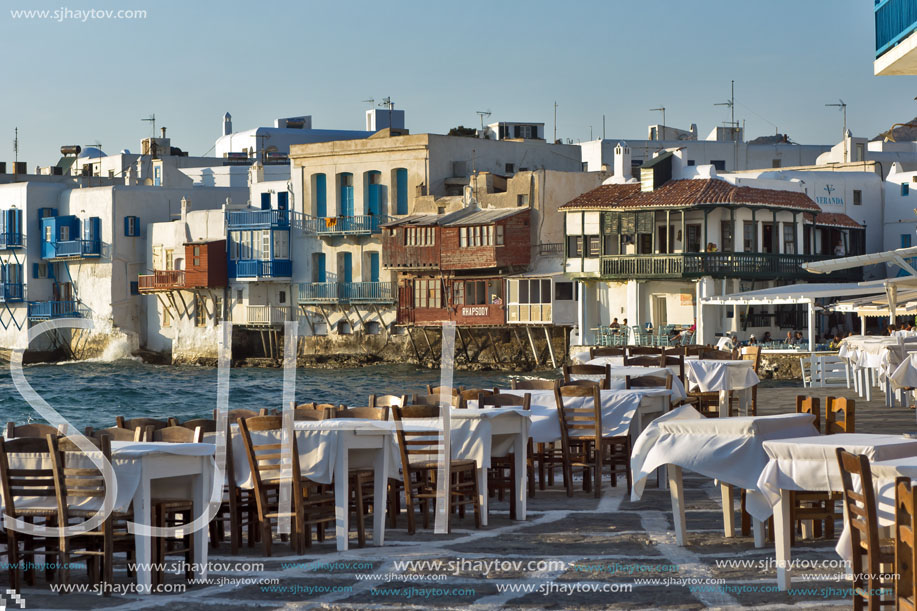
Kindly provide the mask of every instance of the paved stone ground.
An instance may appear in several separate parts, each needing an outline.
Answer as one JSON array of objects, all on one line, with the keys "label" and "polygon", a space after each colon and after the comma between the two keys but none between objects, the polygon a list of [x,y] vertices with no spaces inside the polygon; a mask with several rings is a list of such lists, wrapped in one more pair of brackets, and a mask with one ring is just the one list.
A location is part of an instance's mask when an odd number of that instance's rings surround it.
[{"label": "paved stone ground", "polygon": [[[848,582],[834,578],[832,568],[797,572],[792,593],[776,593],[772,545],[756,551],[750,538],[724,538],[718,490],[709,479],[685,473],[689,543],[683,548],[675,545],[668,492],[649,487],[639,503],[625,499],[621,488],[607,488],[601,501],[579,490],[571,500],[559,487],[539,492],[529,502],[529,519],[525,522],[509,521],[507,504],[493,501],[490,527],[475,531],[472,519],[456,520],[450,536],[436,536],[428,529],[408,537],[403,515],[397,529],[387,531],[385,547],[336,552],[332,541],[316,543],[305,557],[293,557],[285,543],[275,543],[276,556],[265,560],[255,547],[233,557],[226,546],[210,554],[212,563],[254,563],[258,565],[211,571],[211,579],[227,582],[192,586],[182,594],[133,595],[51,594],[43,580],[23,590],[27,609],[115,609],[178,608],[187,611],[217,609],[286,609],[306,607],[335,609],[378,608],[647,609],[684,609],[758,607],[770,609],[797,607],[849,609]],[[916,430],[914,410],[885,408],[879,392],[870,403],[857,399],[856,424],[858,432],[903,433]],[[759,389],[759,413],[792,412],[798,387],[785,385]],[[832,541],[801,541],[793,551],[794,559],[836,561]],[[851,390],[812,390],[812,395],[856,397]],[[717,562],[747,560],[749,568],[718,566]],[[131,581],[122,569],[115,576],[122,587]],[[412,568],[396,567],[396,561],[417,561]],[[74,572],[74,581],[86,584],[84,571]],[[241,578],[264,583],[227,583]],[[177,576],[169,577],[169,584],[180,584]],[[0,577],[0,587],[6,587],[5,572]],[[440,561],[439,569],[428,563]]]}]

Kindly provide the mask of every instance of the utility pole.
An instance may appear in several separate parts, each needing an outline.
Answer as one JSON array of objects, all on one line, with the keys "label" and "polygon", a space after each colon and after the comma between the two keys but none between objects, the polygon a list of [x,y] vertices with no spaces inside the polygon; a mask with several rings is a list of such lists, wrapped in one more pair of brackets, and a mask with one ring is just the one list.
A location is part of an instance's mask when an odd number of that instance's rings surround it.
[{"label": "utility pole", "polygon": [[155,122],[156,120],[155,113],[152,113],[149,117],[145,118],[142,118],[141,121],[150,122],[152,125],[152,136],[150,137],[155,137]]},{"label": "utility pole", "polygon": [[555,99],[554,106],[554,117],[553,136],[553,140],[556,144],[557,140],[557,109],[558,105]]},{"label": "utility pole", "polygon": [[731,129],[733,144],[734,142],[734,163],[733,170],[737,169],[737,165],[738,154],[737,149],[738,141],[737,139],[738,125],[735,120],[734,111],[735,104],[734,89],[734,80],[731,80],[731,92],[730,99],[726,102],[713,104],[716,106],[728,106],[730,109],[730,120],[729,124]]},{"label": "utility pole", "polygon": [[[14,163],[18,165],[18,126],[14,130]],[[14,168],[16,167],[14,164]]]},{"label": "utility pole", "polygon": [[847,155],[847,135],[846,112],[846,103],[842,100],[840,98],[838,103],[833,103],[825,104],[826,107],[839,107],[843,114],[843,134],[842,132],[843,146],[844,162],[848,162]]},{"label": "utility pole", "polygon": [[662,115],[662,127],[663,137],[658,137],[657,140],[665,140],[665,126],[666,122],[665,115],[666,109],[663,105],[662,107],[650,109],[650,111],[661,111]]}]

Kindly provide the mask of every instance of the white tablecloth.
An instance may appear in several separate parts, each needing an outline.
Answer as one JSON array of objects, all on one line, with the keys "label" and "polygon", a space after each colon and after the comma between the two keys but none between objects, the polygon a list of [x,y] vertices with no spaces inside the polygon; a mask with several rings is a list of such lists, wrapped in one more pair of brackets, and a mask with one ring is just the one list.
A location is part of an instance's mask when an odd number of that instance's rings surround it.
[{"label": "white tablecloth", "polygon": [[[641,388],[629,390],[600,390],[603,432],[604,436],[618,436],[628,434],[634,414],[645,397],[665,395],[671,397],[674,392],[666,389]],[[520,395],[526,393],[530,394],[530,408],[531,420],[530,437],[536,442],[541,443],[561,440],[561,433],[556,402],[553,390],[522,390],[500,389],[501,393]],[[574,402],[583,403],[586,399],[566,398],[565,405],[572,406]]]},{"label": "white tablecloth", "polygon": [[686,380],[691,388],[706,392],[737,390],[750,388],[758,384],[760,380],[753,369],[754,361],[698,359],[698,360],[685,361],[685,370]]},{"label": "white tablecloth", "polygon": [[894,369],[890,376],[891,381],[899,388],[908,388],[917,387],[917,353],[912,352],[906,354]]},{"label": "white tablecloth", "polygon": [[[672,387],[674,391],[673,400],[677,402],[686,398],[687,394],[681,380],[678,376],[680,375],[679,367],[675,365],[665,367],[639,366],[619,364],[623,361],[623,357],[600,357],[590,361],[586,364],[594,364],[601,365],[610,364],[610,390],[624,390],[627,376],[633,377],[648,376],[665,376],[668,372],[673,376]],[[573,376],[574,379],[590,378],[596,380],[600,378],[593,376]],[[618,360],[618,364],[611,362]]]},{"label": "white tablecloth", "polygon": [[[705,418],[690,405],[686,405],[656,419],[642,432],[633,448],[631,466],[634,477],[632,493],[632,500],[640,499],[648,475],[663,465],[675,465],[747,490],[756,490],[760,474],[769,461],[761,445],[768,440],[808,436],[817,432],[813,425],[814,416],[810,414],[785,414],[769,416],[722,418]],[[759,506],[759,519],[766,519],[768,505],[755,494],[749,494],[747,507]]]},{"label": "white tablecloth", "polygon": [[[111,460],[117,483],[117,491],[113,510],[122,512],[127,511],[141,479],[141,461],[144,456],[152,454],[166,454],[184,456],[212,456],[215,452],[215,445],[207,443],[193,444],[189,443],[141,442],[111,441]],[[10,467],[34,469],[42,468],[51,469],[51,464],[48,456],[37,453],[9,453]],[[18,498],[14,499],[17,508],[56,508],[56,501],[53,497],[47,498]],[[64,453],[68,461],[67,466],[98,469],[86,454],[68,453]],[[101,508],[101,499],[93,498],[84,498],[78,503],[72,503],[70,506],[88,510]],[[101,453],[95,454],[101,458]]]}]

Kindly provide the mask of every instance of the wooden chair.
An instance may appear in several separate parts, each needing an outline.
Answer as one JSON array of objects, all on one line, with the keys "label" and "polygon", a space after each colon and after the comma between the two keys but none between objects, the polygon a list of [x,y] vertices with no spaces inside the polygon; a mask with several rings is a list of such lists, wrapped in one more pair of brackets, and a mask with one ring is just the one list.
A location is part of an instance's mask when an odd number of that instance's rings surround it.
[{"label": "wooden chair", "polygon": [[[366,540],[366,518],[373,515],[367,511],[370,506],[375,513],[374,498],[374,473],[372,469],[351,467],[349,475],[350,480],[349,484],[350,508],[355,513],[359,547],[364,547]],[[389,407],[371,407],[355,407],[336,409],[331,414],[330,418],[344,418],[388,421]]]},{"label": "wooden chair", "polygon": [[481,400],[487,397],[491,397],[495,395],[495,390],[477,389],[469,389],[461,391],[458,396],[457,407],[463,409],[467,408],[467,401],[476,401],[478,406],[481,407]]},{"label": "wooden chair", "polygon": [[735,360],[739,354],[736,349],[731,351],[721,350],[714,348],[704,348],[698,353],[698,358],[704,360]]},{"label": "wooden chair", "polygon": [[[278,498],[280,484],[282,437],[282,416],[270,415],[237,420],[253,478],[262,543],[266,557],[271,555],[272,539],[272,521],[287,516],[292,520],[291,546],[297,554],[302,554],[312,541],[312,525],[316,525],[319,539],[323,541],[325,525],[335,520],[335,497],[322,486],[302,477],[296,438],[292,431],[292,504],[290,513],[279,512]],[[252,433],[271,435],[269,440],[263,442],[254,440]]]},{"label": "wooden chair", "polygon": [[[408,405],[416,405],[439,406],[440,402],[440,394],[431,394],[423,395],[417,394],[411,396],[408,402]],[[460,395],[452,395],[451,398],[453,407],[457,406],[460,399]],[[392,406],[393,408],[397,406]]]},{"label": "wooden chair", "polygon": [[662,354],[664,349],[659,347],[651,346],[627,346],[627,356],[640,356],[638,355],[651,356],[653,355],[658,356]]},{"label": "wooden chair", "polygon": [[[253,410],[242,408],[237,408],[228,411],[227,416],[229,423],[236,423],[239,418],[244,418],[267,415],[267,408],[262,408],[259,410]],[[217,410],[213,409],[213,419],[217,420]]]},{"label": "wooden chair", "polygon": [[850,433],[855,433],[855,400],[844,398],[827,397],[825,408],[825,434]]},{"label": "wooden chair", "polygon": [[[428,504],[435,504],[438,497],[436,475],[439,465],[439,456],[443,451],[443,431],[430,430],[416,431],[405,430],[403,426],[398,426],[396,432],[401,458],[404,489],[408,522],[408,534],[415,534],[415,502],[419,502],[422,512],[424,529],[429,527]],[[452,506],[458,506],[460,516],[464,516],[465,505],[472,505],[476,529],[481,527],[481,513],[475,461],[471,459],[453,459],[448,460],[449,493],[446,499],[447,507],[446,516],[450,515]],[[440,406],[414,405],[405,407],[392,407],[394,421],[402,423],[406,420],[422,418],[439,418]]]},{"label": "wooden chair", "polygon": [[380,395],[370,394],[368,403],[369,407],[390,407],[397,406],[401,407],[407,404],[407,397],[404,395]]},{"label": "wooden chair", "polygon": [[610,388],[610,365],[563,365],[563,379],[565,385],[575,381],[572,376],[590,376],[589,380],[600,384],[602,389],[606,389]]},{"label": "wooden chair", "polygon": [[663,388],[672,390],[673,378],[670,372],[663,376],[653,375],[631,376],[625,376],[625,389],[644,388]]},{"label": "wooden chair", "polygon": [[118,427],[112,427],[101,429],[94,429],[91,427],[86,427],[84,431],[85,436],[98,439],[104,435],[109,437],[111,441],[129,441],[138,442],[142,440],[143,430],[140,426],[132,430]]},{"label": "wooden chair", "polygon": [[623,346],[617,346],[613,347],[599,347],[597,348],[593,347],[589,349],[589,359],[591,360],[596,358],[605,357],[625,356],[627,347]]},{"label": "wooden chair", "polygon": [[[430,384],[426,385],[427,394],[432,395],[436,394],[436,395],[440,394],[441,390],[444,387],[438,386],[434,387]],[[446,389],[447,394],[451,394],[453,396],[458,396],[465,388],[461,386],[456,387],[450,387]]]},{"label": "wooden chair", "polygon": [[8,422],[6,427],[5,438],[8,440],[16,438],[31,437],[39,437],[43,439],[47,434],[58,436],[60,435],[58,428],[51,425],[39,423],[31,423],[16,425],[15,422]]},{"label": "wooden chair", "polygon": [[174,418],[170,418],[170,426],[178,426],[193,430],[199,428],[202,434],[212,433],[216,433],[216,428],[217,424],[215,419],[201,418],[195,419],[191,419],[181,422]]},{"label": "wooden chair", "polygon": [[[749,361],[753,361],[753,370],[757,376],[759,372],[761,357],[761,346],[748,346],[742,348],[739,357],[740,360]],[[757,416],[757,395],[758,385],[754,385],[751,390],[751,401],[750,416]]]},{"label": "wooden chair", "polygon": [[[506,492],[510,497],[510,513],[511,519],[516,519],[517,509],[516,495],[514,489],[516,475],[515,458],[512,453],[506,456],[492,457],[490,467],[488,471],[488,494],[492,496],[496,493],[498,499],[502,502]],[[527,393],[522,394],[501,393],[483,397],[479,406],[496,408],[509,407],[521,407],[525,412],[530,410],[531,395]],[[528,481],[528,497],[534,497],[535,478],[534,478],[536,455],[533,442],[530,437],[527,442],[526,473]]]},{"label": "wooden chair", "polygon": [[[592,488],[592,480],[596,481],[594,494],[597,499],[601,496],[601,477],[604,459],[610,459],[612,485],[616,486],[618,473],[624,474],[626,478],[628,495],[631,489],[630,458],[630,438],[626,435],[618,437],[604,437],[602,431],[601,397],[598,385],[587,387],[564,386],[554,390],[560,424],[565,484],[568,496],[573,496],[573,484],[572,473],[574,468],[583,468],[583,488],[588,493]],[[568,406],[564,399],[582,399],[583,407]]]},{"label": "wooden chair", "polygon": [[627,354],[624,358],[624,366],[661,367],[663,356],[657,354],[658,355],[639,355],[633,356]]},{"label": "wooden chair", "polygon": [[236,556],[242,543],[243,532],[247,533],[247,546],[252,547],[260,535],[257,527],[257,509],[254,490],[241,488],[236,484],[232,435],[233,425],[237,423],[239,418],[256,417],[266,415],[267,409],[263,409],[259,412],[242,408],[228,411],[228,416],[236,416],[235,420],[228,417],[226,429],[220,433],[226,437],[226,484],[224,488],[223,499],[216,515],[211,523],[211,543],[215,544],[225,537],[225,520],[229,519],[231,553]]},{"label": "wooden chair", "polygon": [[[883,605],[893,605],[894,601],[882,601],[879,594],[883,586],[879,578],[882,572],[895,573],[894,541],[890,540],[880,540],[875,492],[868,458],[864,455],[855,455],[837,447],[836,453],[842,481],[844,502],[853,553],[851,565],[853,577],[853,606],[855,610],[868,609],[877,610]],[[857,476],[858,482],[855,487],[852,476]],[[860,487],[859,482],[869,483]],[[866,566],[862,563],[865,555]]]},{"label": "wooden chair", "polygon": [[339,408],[329,404],[321,404],[314,407],[295,406],[293,413],[294,417],[294,421],[314,421],[323,420],[327,418],[333,417],[334,412]]},{"label": "wooden chair", "polygon": [[169,421],[150,418],[140,418],[126,419],[121,416],[117,416],[116,419],[117,427],[134,430],[139,426],[145,430],[151,427],[154,429],[164,428],[170,425]]},{"label": "wooden chair", "polygon": [[[51,461],[51,454],[46,437],[0,438],[0,491],[5,502],[4,521],[14,519],[51,526],[57,525],[58,511],[55,503],[56,495],[55,481]],[[59,553],[56,540],[19,533],[6,527],[9,582],[12,589],[19,591],[22,584],[19,567],[21,562],[25,563],[21,573],[26,585],[33,585],[37,553],[47,557]],[[29,456],[30,463],[24,464],[18,457],[21,453]]]},{"label": "wooden chair", "polygon": [[560,385],[560,380],[525,379],[514,379],[510,381],[512,390],[553,390]]},{"label": "wooden chair", "polygon": [[917,509],[917,489],[913,488],[910,479],[906,477],[898,477],[895,484],[895,566],[898,577],[895,581],[895,599],[896,609],[903,611],[917,611],[917,573],[915,569],[917,565]]},{"label": "wooden chair", "polygon": [[679,379],[683,386],[686,384],[685,375],[685,358],[683,354],[663,354],[661,358],[660,366],[668,368],[676,367],[678,373],[674,375]]},{"label": "wooden chair", "polygon": [[[101,470],[89,460],[85,452],[72,439],[48,434],[46,441],[50,454],[57,502],[59,526],[70,526],[82,523],[97,513],[106,495],[106,484]],[[62,536],[58,539],[61,583],[69,583],[69,566],[72,556],[86,556],[91,580],[107,585],[114,583],[113,567],[114,553],[125,553],[127,563],[135,558],[134,535],[128,531],[127,522],[133,519],[133,511],[112,511],[102,524],[87,532],[72,536]],[[103,436],[96,440],[91,440],[103,457],[110,463],[111,455],[109,437]],[[93,504],[89,507],[80,506],[87,501]],[[110,589],[104,589],[104,595],[110,595]],[[193,562],[193,558],[187,558],[188,563]]]},{"label": "wooden chair", "polygon": [[[547,485],[554,486],[555,470],[563,468],[563,457],[560,444],[553,442],[535,444],[534,460],[537,464],[539,490],[545,490]],[[554,390],[560,387],[561,380],[523,379],[512,379],[511,384],[512,390]]]},{"label": "wooden chair", "polygon": [[690,345],[682,346],[683,352],[684,357],[692,356],[698,356],[709,347],[702,345],[694,344]]}]

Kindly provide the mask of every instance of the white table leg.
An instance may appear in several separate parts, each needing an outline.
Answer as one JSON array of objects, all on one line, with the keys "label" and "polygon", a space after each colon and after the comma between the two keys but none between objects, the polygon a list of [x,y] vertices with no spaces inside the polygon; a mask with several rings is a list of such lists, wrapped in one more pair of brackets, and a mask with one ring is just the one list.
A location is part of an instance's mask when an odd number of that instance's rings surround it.
[{"label": "white table leg", "polygon": [[[192,478],[193,486],[193,510],[192,514],[194,517],[207,515],[208,507],[213,484],[212,479],[213,473],[209,465],[211,458],[207,457],[200,457],[201,471],[200,475],[196,475]],[[195,576],[199,579],[207,579],[208,551],[208,528],[204,526],[193,533],[194,548]]]},{"label": "white table leg", "polygon": [[864,378],[865,394],[865,398],[867,401],[871,401],[872,379],[872,375],[871,377],[872,369],[870,368],[864,368]]},{"label": "white table leg", "polygon": [[[136,578],[142,593],[148,592],[151,585],[152,575],[149,569],[152,559],[152,538],[135,532],[136,561],[137,565]],[[141,465],[141,477],[133,498],[134,516],[134,522],[140,525],[152,525],[150,482],[149,475]]]},{"label": "white table leg", "polygon": [[678,544],[683,546],[685,543],[686,530],[685,505],[682,474],[681,466],[673,465],[667,465],[667,472],[673,515],[673,520],[675,528],[676,540]]},{"label": "white table leg", "polygon": [[784,591],[790,587],[791,579],[790,558],[791,560],[790,530],[793,526],[790,519],[791,500],[789,490],[780,489],[780,500],[774,509],[775,541],[775,546],[777,573],[777,584],[779,590]]},{"label": "white table leg", "polygon": [[476,474],[478,479],[479,497],[479,501],[481,509],[481,522],[482,526],[488,526],[488,512],[489,514],[488,503],[487,474],[487,466],[478,465],[476,469]]},{"label": "white table leg", "polygon": [[735,514],[734,490],[731,485],[720,482],[724,527],[724,533],[725,537],[730,538],[734,537],[735,533],[735,522],[734,518]]},{"label": "white table leg", "polygon": [[387,483],[390,466],[389,459],[391,448],[391,435],[382,435],[383,447],[377,454],[374,464],[374,493],[373,516],[373,545],[380,546],[384,545],[385,522],[387,507]]},{"label": "white table leg", "polygon": [[346,440],[348,435],[340,435],[334,469],[334,483],[337,551],[348,551],[348,542],[349,527],[348,523],[349,513],[349,445]]},{"label": "white table leg", "polygon": [[752,517],[752,528],[755,548],[763,548],[765,545],[765,528],[764,523],[756,518]]},{"label": "white table leg", "polygon": [[721,390],[719,393],[719,418],[725,418],[729,416],[729,391],[725,390]]},{"label": "white table leg", "polygon": [[520,423],[520,429],[519,434],[514,437],[514,445],[513,447],[516,479],[514,489],[514,493],[516,496],[516,513],[515,520],[526,520],[526,508],[528,475],[527,468],[527,443],[528,437],[529,419],[520,416],[518,419]]}]

